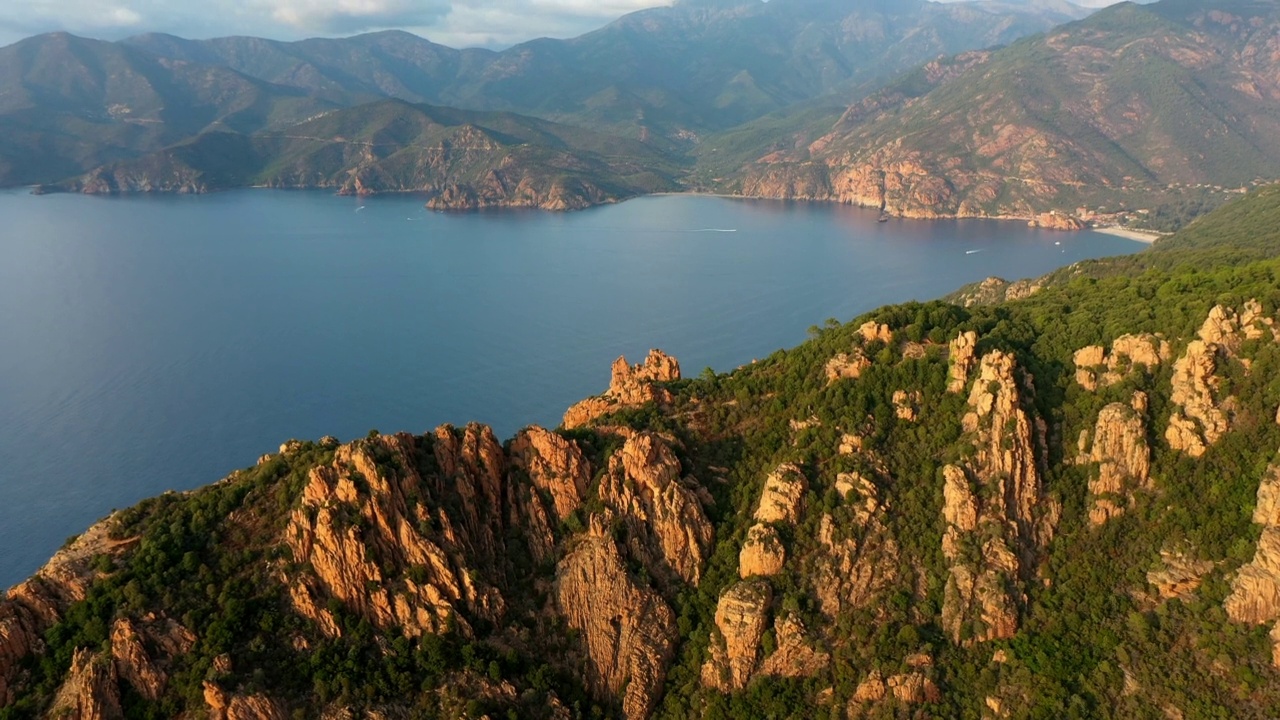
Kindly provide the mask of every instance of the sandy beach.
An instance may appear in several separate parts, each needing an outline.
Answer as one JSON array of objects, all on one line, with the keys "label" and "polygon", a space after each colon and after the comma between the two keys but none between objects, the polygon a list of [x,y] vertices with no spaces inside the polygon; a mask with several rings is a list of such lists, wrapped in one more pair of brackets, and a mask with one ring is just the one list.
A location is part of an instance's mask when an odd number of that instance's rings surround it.
[{"label": "sandy beach", "polygon": [[1129,229],[1113,226],[1091,228],[1096,232],[1117,236],[1144,243],[1150,244],[1164,236],[1156,232],[1152,232]]}]

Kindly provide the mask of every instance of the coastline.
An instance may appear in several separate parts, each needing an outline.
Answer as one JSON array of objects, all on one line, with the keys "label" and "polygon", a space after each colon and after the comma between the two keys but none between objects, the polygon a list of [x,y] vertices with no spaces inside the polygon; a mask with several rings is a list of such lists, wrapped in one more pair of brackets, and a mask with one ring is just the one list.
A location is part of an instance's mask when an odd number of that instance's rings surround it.
[{"label": "coastline", "polygon": [[1129,229],[1116,226],[1103,226],[1091,228],[1094,232],[1120,237],[1150,245],[1165,236],[1155,232]]}]

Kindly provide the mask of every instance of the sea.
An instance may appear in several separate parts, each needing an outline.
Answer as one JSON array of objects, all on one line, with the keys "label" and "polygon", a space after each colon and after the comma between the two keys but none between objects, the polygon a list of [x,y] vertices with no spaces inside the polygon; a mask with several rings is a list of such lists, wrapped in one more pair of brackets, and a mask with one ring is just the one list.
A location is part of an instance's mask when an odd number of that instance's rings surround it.
[{"label": "sea", "polygon": [[346,199],[324,192],[248,190],[201,196],[37,196],[18,190],[0,192],[0,589],[19,582],[39,567],[63,542],[111,512],[167,490],[186,490],[216,481],[291,438],[358,437],[371,430],[424,432],[442,423],[485,422],[504,438],[530,423],[556,427],[569,404],[606,389],[611,361],[622,355],[639,362],[651,347],[677,356],[686,375],[727,371],[805,340],[807,328],[834,317],[842,322],[887,303],[931,299],[987,277],[1029,278],[1081,260],[1140,251],[1138,242],[1092,232],[1064,233],[1031,229],[1021,222],[879,220],[878,213],[846,206],[658,195],[579,212],[497,211],[453,215],[428,211],[417,195]]}]

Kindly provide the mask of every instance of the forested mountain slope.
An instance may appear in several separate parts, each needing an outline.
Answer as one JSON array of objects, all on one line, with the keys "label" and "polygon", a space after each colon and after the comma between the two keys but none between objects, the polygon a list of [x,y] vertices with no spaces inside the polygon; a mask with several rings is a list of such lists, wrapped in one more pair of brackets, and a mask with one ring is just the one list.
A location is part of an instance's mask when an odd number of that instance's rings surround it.
[{"label": "forested mountain slope", "polygon": [[679,166],[645,144],[514,114],[465,111],[384,100],[368,105],[336,111],[295,125],[250,136],[213,131],[141,158],[109,164],[69,181],[44,187],[43,191],[64,190],[91,193],[146,192],[202,192],[248,186],[333,189],[342,194],[417,192],[427,194],[430,208],[464,210],[496,206],[560,210],[577,209],[647,193],[675,189]]},{"label": "forested mountain slope", "polygon": [[597,31],[567,40],[537,39],[502,51],[454,50],[406,33],[388,32],[337,40],[319,39],[287,44],[247,37],[192,41],[166,36],[140,36],[125,43],[159,55],[229,67],[252,76],[321,94],[382,94],[413,101],[467,108],[511,111],[591,127],[638,139],[676,138],[735,125],[795,102],[850,85],[890,76],[940,55],[1004,43],[1086,15],[1088,11],[1065,2],[940,4],[915,0],[861,0],[851,3],[844,0],[685,1],[633,13]]}]

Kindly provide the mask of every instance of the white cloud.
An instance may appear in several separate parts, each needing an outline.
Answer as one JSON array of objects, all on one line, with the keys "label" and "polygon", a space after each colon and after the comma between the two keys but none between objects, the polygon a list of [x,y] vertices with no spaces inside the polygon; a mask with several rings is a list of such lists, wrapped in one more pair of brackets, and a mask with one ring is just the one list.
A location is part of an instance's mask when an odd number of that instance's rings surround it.
[{"label": "white cloud", "polygon": [[648,7],[670,4],[670,0],[116,0],[109,4],[99,0],[0,0],[0,45],[37,33],[61,30],[112,40],[133,33],[153,31],[198,38],[237,34],[293,39],[316,35],[343,35],[390,28],[406,29],[447,45],[506,45],[541,36],[570,37],[595,28],[626,13]]},{"label": "white cloud", "polygon": [[340,33],[361,31],[374,28],[430,25],[449,12],[449,4],[440,0],[425,2],[418,0],[280,0],[260,3],[262,11],[276,21],[303,31]]}]

